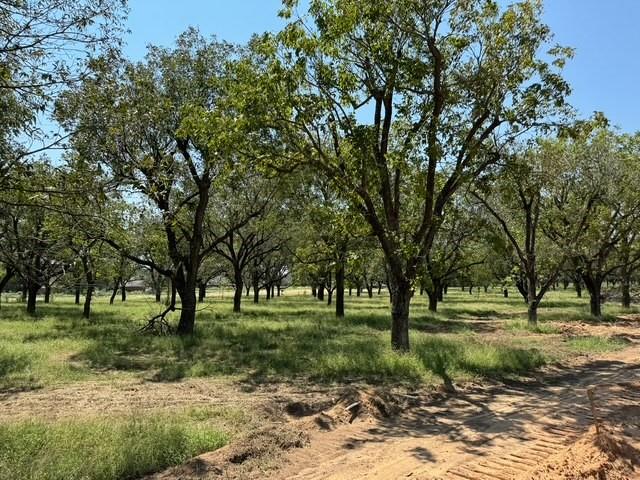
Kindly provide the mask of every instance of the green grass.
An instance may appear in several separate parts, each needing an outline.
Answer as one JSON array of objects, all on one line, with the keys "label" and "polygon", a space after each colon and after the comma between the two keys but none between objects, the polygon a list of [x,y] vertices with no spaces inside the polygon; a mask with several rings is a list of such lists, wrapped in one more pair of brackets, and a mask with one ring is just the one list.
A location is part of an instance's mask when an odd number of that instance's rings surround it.
[{"label": "green grass", "polygon": [[[532,330],[526,323],[526,306],[519,297],[503,298],[499,292],[470,294],[452,289],[436,315],[427,311],[425,298],[416,297],[412,303],[411,322],[411,343],[414,348],[410,355],[399,355],[389,348],[389,297],[347,297],[347,318],[335,319],[331,308],[306,296],[297,296],[291,291],[284,297],[254,305],[245,297],[241,316],[231,313],[231,296],[208,298],[198,315],[195,335],[186,338],[143,336],[135,330],[160,307],[148,297],[133,294],[125,304],[108,305],[106,296],[97,297],[92,323],[82,320],[80,308],[67,297],[58,296],[52,305],[39,304],[39,317],[35,321],[25,316],[23,304],[5,303],[0,311],[0,388],[37,388],[67,383],[134,378],[156,381],[178,381],[185,378],[213,377],[252,382],[271,381],[297,382],[301,379],[317,382],[424,383],[440,382],[443,378],[463,379],[480,376],[493,377],[525,373],[556,357],[548,353],[564,346],[554,321],[584,321],[588,316],[587,299],[576,299],[572,292],[550,292],[540,308],[540,325]],[[581,351],[569,341],[568,354]],[[545,334],[542,340],[531,337],[531,332]]]},{"label": "green grass", "polygon": [[628,346],[628,342],[623,339],[616,337],[584,336],[570,338],[567,342],[570,349],[581,354],[588,353],[606,353],[620,350]]},{"label": "green grass", "polygon": [[132,416],[124,418],[115,418],[68,420],[51,424],[37,420],[0,426],[0,480],[85,480],[112,480],[136,478],[182,462],[200,453],[217,449],[227,443],[228,435],[203,422],[203,410],[191,414],[173,415],[163,414]]},{"label": "green grass", "polygon": [[515,332],[527,332],[539,334],[556,334],[560,333],[560,329],[555,325],[548,323],[544,323],[538,322],[537,326],[531,327],[527,320],[515,319],[517,320],[506,321],[504,326],[505,330]]}]

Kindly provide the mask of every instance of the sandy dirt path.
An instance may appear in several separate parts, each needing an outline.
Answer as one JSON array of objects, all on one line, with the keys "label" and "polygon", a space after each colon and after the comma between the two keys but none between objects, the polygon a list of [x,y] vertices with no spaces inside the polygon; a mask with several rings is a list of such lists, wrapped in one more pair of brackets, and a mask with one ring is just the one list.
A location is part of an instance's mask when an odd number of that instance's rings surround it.
[{"label": "sandy dirt path", "polygon": [[286,456],[283,468],[273,474],[272,478],[301,480],[324,479],[444,479],[503,480],[523,478],[552,455],[572,445],[593,423],[590,406],[586,393],[588,388],[596,385],[597,415],[605,419],[613,412],[619,412],[621,408],[636,408],[640,403],[640,344],[635,343],[624,351],[598,358],[587,358],[579,365],[546,372],[543,380],[532,384],[516,384],[474,389],[416,408],[391,420],[355,422],[328,432],[313,433],[309,448],[293,450]]}]

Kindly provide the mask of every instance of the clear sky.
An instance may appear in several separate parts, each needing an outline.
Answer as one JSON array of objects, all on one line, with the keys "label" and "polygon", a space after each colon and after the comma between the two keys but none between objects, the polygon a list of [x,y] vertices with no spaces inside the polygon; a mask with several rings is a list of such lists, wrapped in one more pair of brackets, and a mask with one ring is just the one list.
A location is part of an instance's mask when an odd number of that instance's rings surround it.
[{"label": "clear sky", "polygon": [[[555,33],[558,43],[576,48],[576,58],[567,66],[565,75],[573,87],[572,103],[584,117],[596,110],[604,111],[614,124],[629,132],[640,130],[640,97],[638,93],[640,69],[640,0],[545,0],[545,21]],[[132,58],[142,58],[147,44],[170,45],[177,35],[191,25],[196,26],[205,34],[214,34],[223,39],[234,42],[246,42],[253,32],[276,31],[283,25],[277,14],[281,4],[279,0],[130,0],[129,34],[126,52]]]}]

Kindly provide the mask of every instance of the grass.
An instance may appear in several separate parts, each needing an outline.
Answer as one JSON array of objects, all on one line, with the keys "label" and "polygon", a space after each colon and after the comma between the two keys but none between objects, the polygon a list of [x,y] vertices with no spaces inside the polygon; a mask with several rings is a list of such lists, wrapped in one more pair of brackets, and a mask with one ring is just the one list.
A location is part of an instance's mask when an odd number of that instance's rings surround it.
[{"label": "grass", "polygon": [[582,354],[587,353],[606,353],[620,350],[628,346],[628,342],[623,339],[616,337],[584,336],[579,337],[575,337],[568,340],[569,349]]},{"label": "grass", "polygon": [[[195,335],[186,338],[142,336],[135,329],[159,307],[148,297],[133,294],[125,304],[108,305],[106,296],[98,297],[94,309],[94,322],[82,321],[80,309],[66,297],[56,297],[54,305],[39,305],[39,318],[35,321],[24,316],[22,304],[5,303],[0,311],[0,388],[37,388],[68,383],[133,378],[157,381],[174,381],[196,377],[219,377],[250,382],[273,381],[295,382],[301,379],[317,382],[432,383],[446,378],[463,379],[480,376],[491,377],[525,373],[556,357],[546,353],[561,348],[567,356],[588,348],[587,341],[563,343],[556,321],[585,321],[588,310],[587,299],[575,299],[571,292],[551,292],[541,307],[539,327],[531,329],[526,322],[526,307],[519,298],[503,299],[499,292],[473,295],[451,289],[438,314],[427,312],[425,298],[416,298],[412,305],[411,338],[414,349],[410,355],[400,355],[389,348],[389,306],[387,297],[347,297],[347,318],[335,319],[332,309],[306,296],[296,296],[292,291],[285,297],[254,305],[245,298],[242,315],[232,314],[230,296],[209,298],[199,311]],[[543,334],[546,340],[528,336],[532,333]]]},{"label": "grass", "polygon": [[515,332],[527,332],[539,334],[557,334],[561,332],[558,326],[547,322],[538,322],[537,326],[531,327],[527,320],[515,319],[517,320],[507,321],[504,326],[505,330]]},{"label": "grass", "polygon": [[52,424],[37,420],[0,426],[0,480],[30,479],[35,480],[112,480],[136,478],[182,462],[200,453],[217,449],[227,443],[229,435],[208,425],[203,419],[203,410],[177,415],[133,415],[122,418],[113,418],[66,420]]}]

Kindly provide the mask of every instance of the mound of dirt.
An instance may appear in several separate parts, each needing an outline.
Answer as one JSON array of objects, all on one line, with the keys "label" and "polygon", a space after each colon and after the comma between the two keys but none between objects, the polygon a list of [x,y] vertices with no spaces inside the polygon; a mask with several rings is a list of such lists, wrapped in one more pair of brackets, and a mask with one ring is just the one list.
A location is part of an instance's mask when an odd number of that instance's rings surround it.
[{"label": "mound of dirt", "polygon": [[163,472],[147,477],[147,480],[220,479],[237,478],[263,478],[265,471],[275,467],[280,456],[288,450],[295,448],[303,448],[308,442],[308,435],[300,430],[283,426],[272,426],[267,428],[253,432],[216,451],[203,454],[190,460],[184,464],[169,469]]},{"label": "mound of dirt", "polygon": [[357,420],[362,421],[393,417],[410,406],[412,401],[411,396],[395,394],[383,389],[359,389],[354,387],[345,389],[338,400],[320,411],[315,410],[311,407],[296,404],[288,407],[286,411],[291,411],[290,416],[301,417],[300,412],[309,412],[308,416],[300,422],[301,428],[315,430],[332,430],[341,425],[352,423]]},{"label": "mound of dirt", "polygon": [[638,440],[637,436],[634,441],[629,437],[629,433],[620,428],[608,428],[597,433],[594,426],[587,433],[568,449],[553,456],[542,466],[522,477],[522,480],[627,480],[634,478],[640,478],[640,451],[635,444]]}]

